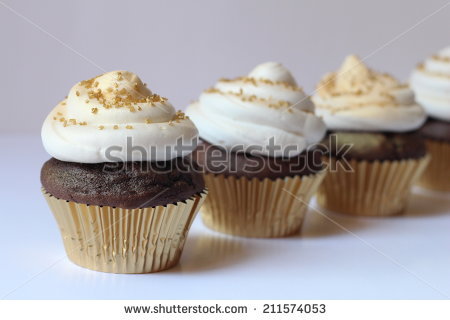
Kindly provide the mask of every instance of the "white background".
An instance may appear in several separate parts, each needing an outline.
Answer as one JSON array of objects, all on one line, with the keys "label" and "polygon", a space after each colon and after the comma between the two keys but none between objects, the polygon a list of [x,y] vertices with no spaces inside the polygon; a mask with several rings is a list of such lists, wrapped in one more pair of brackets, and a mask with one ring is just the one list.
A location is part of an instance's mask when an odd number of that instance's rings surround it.
[{"label": "white background", "polygon": [[147,275],[111,275],[84,270],[67,261],[57,227],[40,192],[39,170],[48,156],[41,147],[39,130],[44,117],[77,81],[114,69],[126,69],[139,73],[153,91],[169,97],[176,107],[182,108],[222,76],[232,77],[245,74],[256,64],[269,60],[281,61],[290,68],[300,83],[310,92],[323,73],[336,69],[347,53],[357,53],[376,69],[388,71],[405,81],[416,63],[428,55],[448,45],[450,6],[438,11],[448,1],[255,1],[21,1],[1,0],[0,5],[0,85],[2,118],[0,122],[0,220],[0,297],[11,299],[33,298],[38,299],[148,299],[209,299],[289,299],[441,299],[450,297],[450,196],[425,193],[415,190],[406,216],[389,219],[358,219],[335,215],[328,216],[353,233],[347,232],[313,211],[309,213],[302,236],[284,239],[256,240],[227,237],[207,230],[197,218],[189,237],[181,263],[171,271]]},{"label": "white background", "polygon": [[124,1],[96,0],[58,1],[54,0],[24,1],[0,0],[0,71],[1,110],[6,110],[8,117],[0,122],[0,130],[4,132],[38,132],[46,115],[68,92],[75,83],[107,71],[123,69],[137,72],[153,91],[169,98],[176,107],[182,109],[219,78],[245,75],[257,64],[271,60],[280,61],[290,68],[300,84],[310,93],[324,73],[337,69],[347,54],[355,53],[367,59],[368,64],[381,71],[387,71],[405,81],[416,64],[427,56],[450,44],[448,38],[450,27],[450,5],[440,10],[449,0],[412,1],[408,0],[391,1],[387,0],[367,1],[355,0],[326,1],[320,0],[290,0],[172,1]]},{"label": "white background", "polygon": [[329,218],[348,230],[344,230],[314,211],[310,211],[301,236],[282,239],[247,239],[224,236],[204,228],[198,216],[189,235],[180,264],[171,270],[156,274],[134,275],[116,275],[90,271],[74,265],[67,260],[57,226],[40,191],[39,172],[41,165],[48,157],[41,148],[39,137],[0,139],[5,147],[28,146],[14,154],[7,153],[0,158],[0,167],[5,169],[2,174],[2,201],[0,231],[1,260],[0,269],[0,297],[11,299],[251,299],[449,299],[450,292],[450,195],[414,193],[406,216],[385,219],[379,218],[354,218],[329,214]]}]

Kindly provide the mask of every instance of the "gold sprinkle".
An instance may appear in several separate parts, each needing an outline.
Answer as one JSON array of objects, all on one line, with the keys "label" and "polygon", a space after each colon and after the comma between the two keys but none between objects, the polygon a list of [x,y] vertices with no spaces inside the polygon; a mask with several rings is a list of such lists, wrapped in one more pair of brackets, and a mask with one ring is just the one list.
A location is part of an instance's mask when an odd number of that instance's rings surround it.
[{"label": "gold sprinkle", "polygon": [[181,119],[182,120],[188,119],[186,115],[180,110],[178,110],[175,114],[173,118],[172,117],[172,121],[175,121],[176,123],[180,123]]},{"label": "gold sprinkle", "polygon": [[53,120],[57,120],[57,117],[53,117]]},{"label": "gold sprinkle", "polygon": [[65,104],[66,106],[66,102],[64,101],[60,104],[64,106]]},{"label": "gold sprinkle", "polygon": [[91,108],[91,112],[94,114],[97,114],[98,110],[98,108]]},{"label": "gold sprinkle", "polygon": [[[93,100],[107,109],[114,108],[129,108],[130,112],[142,111],[145,108],[140,104],[145,103],[152,106],[158,106],[158,103],[163,103],[167,101],[167,98],[154,94],[136,96],[131,93],[135,90],[139,92],[140,85],[146,86],[148,84],[134,83],[132,84],[131,88],[120,88],[120,80],[125,80],[125,77],[122,72],[116,72],[116,79],[111,83],[111,87],[105,88],[103,91],[98,88],[100,84],[96,77],[91,79],[82,81],[80,82],[81,88],[87,89],[85,101],[88,105]],[[81,96],[80,91],[76,91],[76,96]],[[92,113],[95,113],[94,109],[91,108]]]},{"label": "gold sprinkle", "polygon": [[103,130],[104,128],[103,124],[102,126],[101,124],[98,128],[99,130]]},{"label": "gold sprinkle", "polygon": [[145,120],[147,124],[151,124],[152,122],[152,120],[148,118],[146,119]]},{"label": "gold sprinkle", "polygon": [[118,125],[114,125],[113,128],[114,129],[116,130],[120,128],[119,127]]},{"label": "gold sprinkle", "polygon": [[128,126],[127,124],[126,129],[133,129],[133,126],[129,125]]},{"label": "gold sprinkle", "polygon": [[61,116],[63,114],[60,112],[56,112],[58,113],[56,114]]},{"label": "gold sprinkle", "polygon": [[277,85],[285,87],[287,89],[294,91],[299,91],[303,90],[301,88],[282,81],[272,81],[268,79],[257,79],[249,77],[240,77],[233,79],[229,79],[223,78],[219,79],[219,82],[227,82],[229,83],[238,82],[250,83],[254,86],[258,86],[259,84],[263,84],[273,86]]},{"label": "gold sprinkle", "polygon": [[69,122],[74,125],[78,124],[77,123],[76,119],[69,119]]},{"label": "gold sprinkle", "polygon": [[83,86],[88,89],[92,88],[93,83],[95,78],[91,78],[93,79],[85,80],[81,81],[80,84],[82,86]]}]

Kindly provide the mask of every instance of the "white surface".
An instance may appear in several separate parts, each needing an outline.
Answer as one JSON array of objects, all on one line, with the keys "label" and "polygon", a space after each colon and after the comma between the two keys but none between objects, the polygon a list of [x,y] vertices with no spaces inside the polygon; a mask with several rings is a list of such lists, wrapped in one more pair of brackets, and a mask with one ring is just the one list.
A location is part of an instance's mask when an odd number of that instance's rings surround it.
[{"label": "white surface", "polygon": [[115,275],[86,270],[70,263],[66,258],[57,226],[40,192],[39,171],[42,164],[48,157],[42,149],[39,137],[0,136],[1,198],[0,248],[1,252],[0,277],[0,297],[12,299],[265,299],[447,299],[450,295],[450,195],[425,193],[415,190],[406,216],[386,219],[352,218],[333,214],[328,216],[352,232],[348,233],[314,212],[310,211],[301,236],[283,239],[247,239],[224,236],[206,229],[198,216],[189,235],[180,264],[171,270],[157,274],[135,275]]}]

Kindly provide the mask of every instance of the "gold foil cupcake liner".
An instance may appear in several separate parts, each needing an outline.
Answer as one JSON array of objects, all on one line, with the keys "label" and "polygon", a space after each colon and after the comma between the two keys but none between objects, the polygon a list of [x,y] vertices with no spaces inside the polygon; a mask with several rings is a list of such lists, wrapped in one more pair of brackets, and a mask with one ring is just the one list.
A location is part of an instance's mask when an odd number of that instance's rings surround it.
[{"label": "gold foil cupcake liner", "polygon": [[433,190],[438,191],[450,192],[450,143],[426,139],[426,143],[428,152],[431,156],[431,160],[418,182],[418,185],[425,188]]},{"label": "gold foil cupcake liner", "polygon": [[307,204],[326,174],[326,169],[319,173],[306,176],[298,176],[272,180],[268,179],[260,180],[256,178],[250,180],[244,177],[238,178],[232,176],[226,177],[222,175],[204,174],[205,180],[208,189],[208,196],[202,208],[201,213],[204,224],[212,229],[223,233],[240,236],[266,238],[288,236],[299,232],[301,228],[307,208]]},{"label": "gold foil cupcake liner", "polygon": [[429,155],[419,159],[413,159],[397,161],[360,161],[354,160],[348,161],[350,170],[345,170],[340,161],[333,158],[326,160],[331,168],[336,170],[330,171],[319,188],[317,198],[319,205],[326,209],[337,212],[358,216],[387,216],[401,214],[406,206],[411,187],[418,179],[426,167],[430,159]]},{"label": "gold foil cupcake liner", "polygon": [[114,273],[146,273],[162,271],[176,265],[180,258],[189,229],[196,215],[206,196],[206,191],[185,201],[167,205],[147,208],[131,209],[125,209],[106,206],[98,206],[76,203],[56,198],[42,189],[43,193],[60,229],[66,252],[70,260],[76,264],[86,268],[98,271]]}]

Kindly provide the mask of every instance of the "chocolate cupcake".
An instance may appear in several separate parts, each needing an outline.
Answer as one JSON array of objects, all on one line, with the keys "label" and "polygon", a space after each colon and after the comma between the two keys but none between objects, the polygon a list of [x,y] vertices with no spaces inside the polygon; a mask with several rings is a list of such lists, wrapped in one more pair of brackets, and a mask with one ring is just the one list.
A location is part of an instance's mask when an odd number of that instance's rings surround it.
[{"label": "chocolate cupcake", "polygon": [[247,237],[281,237],[298,233],[302,224],[308,203],[324,176],[325,172],[321,157],[317,155],[307,147],[321,140],[325,132],[325,125],[314,113],[314,106],[310,100],[298,86],[288,70],[278,63],[266,63],[258,66],[247,76],[234,79],[222,79],[212,88],[202,93],[198,101],[188,107],[187,112],[199,129],[202,142],[192,156],[203,170],[208,192],[208,197],[202,210],[203,221],[209,227],[220,232]]},{"label": "chocolate cupcake", "polygon": [[450,167],[449,163],[450,155],[450,47],[441,50],[438,54],[432,56],[419,65],[414,71],[411,78],[411,86],[415,93],[416,97],[416,101],[424,107],[429,117],[424,125],[420,130],[420,134],[426,139],[427,148],[432,160],[419,181],[419,185],[432,190],[450,192]]},{"label": "chocolate cupcake", "polygon": [[57,105],[45,120],[42,129],[42,139],[45,149],[53,157],[42,166],[41,181],[44,195],[58,223],[69,259],[80,266],[99,271],[118,273],[143,273],[160,271],[175,265],[179,260],[189,228],[205,197],[205,187],[203,178],[196,165],[188,156],[195,149],[198,133],[193,123],[181,112],[176,112],[167,99],[152,93],[135,74],[125,71],[108,72],[75,85],[70,91],[68,97]]},{"label": "chocolate cupcake", "polygon": [[328,153],[329,172],[318,192],[318,201],[321,206],[333,211],[354,215],[384,216],[400,214],[404,210],[411,187],[420,176],[428,162],[429,158],[426,153],[424,141],[418,134],[413,132],[421,126],[425,119],[424,110],[414,102],[413,91],[389,75],[376,72],[366,67],[360,59],[355,56],[348,56],[339,71],[326,75],[319,83],[313,100],[316,105],[317,114],[323,117],[329,131],[324,143]]}]

